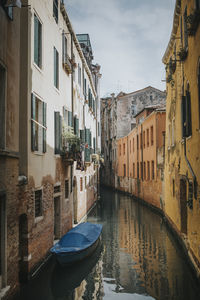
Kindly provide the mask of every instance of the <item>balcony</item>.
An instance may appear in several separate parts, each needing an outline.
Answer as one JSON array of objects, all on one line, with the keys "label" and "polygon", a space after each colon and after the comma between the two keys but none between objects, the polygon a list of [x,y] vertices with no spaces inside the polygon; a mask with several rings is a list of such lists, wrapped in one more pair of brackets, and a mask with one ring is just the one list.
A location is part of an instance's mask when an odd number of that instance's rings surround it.
[{"label": "balcony", "polygon": [[81,157],[81,151],[80,142],[80,138],[73,133],[73,128],[64,124],[63,126],[62,137],[62,150],[61,155],[64,162],[68,165],[72,165],[74,161],[80,161]]},{"label": "balcony", "polygon": [[64,54],[63,59],[63,67],[67,73],[68,75],[72,73],[72,66],[70,57],[66,54]]}]

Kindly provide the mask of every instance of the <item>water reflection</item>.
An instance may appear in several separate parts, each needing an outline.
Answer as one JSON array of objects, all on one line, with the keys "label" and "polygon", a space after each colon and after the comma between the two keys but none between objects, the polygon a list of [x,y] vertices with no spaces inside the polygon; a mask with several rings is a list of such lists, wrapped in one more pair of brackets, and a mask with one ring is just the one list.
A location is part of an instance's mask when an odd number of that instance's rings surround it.
[{"label": "water reflection", "polygon": [[151,300],[155,299],[164,300],[171,300],[200,299],[200,292],[197,284],[190,271],[180,250],[160,217],[129,197],[106,190],[102,190],[101,200],[88,218],[88,221],[103,224],[102,243],[91,257],[79,264],[70,268],[61,269],[51,261],[40,274],[23,289],[20,299],[38,300],[42,299],[55,300],[76,300],[83,299],[87,300],[116,299]]}]

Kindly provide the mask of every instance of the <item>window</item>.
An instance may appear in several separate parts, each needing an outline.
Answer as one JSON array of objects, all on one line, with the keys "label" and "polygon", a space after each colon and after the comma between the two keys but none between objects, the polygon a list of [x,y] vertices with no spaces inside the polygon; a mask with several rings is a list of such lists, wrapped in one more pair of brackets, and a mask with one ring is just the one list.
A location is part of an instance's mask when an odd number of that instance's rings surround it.
[{"label": "window", "polygon": [[69,179],[66,179],[65,182],[65,199],[69,198]]},{"label": "window", "polygon": [[123,176],[126,177],[126,164],[124,164],[123,167],[123,174],[124,172]]},{"label": "window", "polygon": [[34,15],[34,63],[40,68],[42,68],[42,25],[35,13]]},{"label": "window", "polygon": [[139,148],[139,138],[137,134],[137,151]]},{"label": "window", "polygon": [[133,178],[135,178],[135,163],[133,163]]},{"label": "window", "polygon": [[58,90],[59,86],[59,56],[58,52],[54,46],[54,85]]},{"label": "window", "polygon": [[84,178],[80,177],[80,191],[83,191],[83,179]]},{"label": "window", "polygon": [[62,149],[62,118],[60,114],[60,112],[54,112],[54,129],[55,145],[55,154],[60,154]]},{"label": "window", "polygon": [[171,124],[169,124],[168,127],[168,149],[171,145]]},{"label": "window", "polygon": [[146,180],[146,162],[144,162],[144,180]]},{"label": "window", "polygon": [[150,129],[151,131],[151,145],[153,145],[154,141],[153,131],[153,127],[152,125]]},{"label": "window", "polygon": [[80,87],[81,85],[81,68],[79,64],[78,65],[78,81]]},{"label": "window", "polygon": [[189,85],[188,85],[186,93],[186,96],[182,96],[182,101],[181,105],[182,111],[181,109],[182,117],[182,137],[188,137],[192,135],[192,129],[191,112],[191,100],[189,88]]},{"label": "window", "polygon": [[119,145],[119,154],[121,157],[121,145]]},{"label": "window", "polygon": [[137,178],[139,178],[139,162],[137,162]]},{"label": "window", "polygon": [[6,101],[5,95],[6,81],[6,72],[5,68],[1,65],[0,66],[0,149],[5,149],[5,142],[6,122],[5,109],[6,105],[5,101]]},{"label": "window", "polygon": [[46,132],[47,128],[46,123],[46,116],[47,104],[38,99],[34,94],[32,94],[31,101],[31,147],[32,151],[37,151],[45,153],[46,151]]},{"label": "window", "polygon": [[54,194],[62,192],[61,191],[61,186],[60,185],[56,185],[55,187],[54,185]]},{"label": "window", "polygon": [[200,10],[200,0],[197,0],[195,1],[196,5],[196,9],[199,10]]},{"label": "window", "polygon": [[172,122],[172,146],[174,146],[175,142],[175,119],[173,119]]},{"label": "window", "polygon": [[140,178],[143,179],[143,165],[141,161],[140,164]]},{"label": "window", "polygon": [[57,24],[58,22],[58,0],[53,0],[53,16],[56,22]]},{"label": "window", "polygon": [[35,191],[35,218],[42,216],[42,189]]},{"label": "window", "polygon": [[63,31],[62,36],[62,60],[63,64],[67,63],[68,59],[67,52],[67,38],[64,33]]},{"label": "window", "polygon": [[174,198],[175,195],[175,180],[173,178],[172,183],[172,192]]},{"label": "window", "polygon": [[187,20],[187,8],[186,6],[184,13],[184,46],[186,50],[188,47],[188,35]]},{"label": "window", "polygon": [[100,136],[100,123],[98,121],[98,136]]},{"label": "window", "polygon": [[145,149],[145,131],[143,131],[143,146]]},{"label": "window", "polygon": [[147,129],[147,147],[149,147],[149,129]]},{"label": "window", "polygon": [[142,149],[142,131],[140,134],[140,149]]},{"label": "window", "polygon": [[85,189],[87,185],[87,176],[85,176]]},{"label": "window", "polygon": [[147,180],[150,180],[150,163],[151,162],[147,161]]},{"label": "window", "polygon": [[154,161],[151,162],[152,166],[151,168],[152,174],[152,179],[153,181],[155,176],[154,171]]},{"label": "window", "polygon": [[130,141],[130,154],[131,152],[131,139]]},{"label": "window", "polygon": [[133,139],[133,153],[134,151],[134,137]]},{"label": "window", "polygon": [[123,153],[125,156],[125,143],[123,143]]}]

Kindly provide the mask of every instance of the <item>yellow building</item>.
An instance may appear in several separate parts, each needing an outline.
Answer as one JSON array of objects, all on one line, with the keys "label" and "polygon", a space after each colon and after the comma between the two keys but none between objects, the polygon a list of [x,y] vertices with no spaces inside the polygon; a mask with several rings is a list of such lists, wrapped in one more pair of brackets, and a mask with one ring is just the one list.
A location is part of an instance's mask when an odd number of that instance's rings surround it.
[{"label": "yellow building", "polygon": [[200,16],[200,0],[176,0],[172,32],[169,43],[163,58],[163,62],[166,66],[167,97],[166,104],[166,135],[165,158],[165,212],[170,222],[185,244],[190,258],[199,276],[200,276],[200,28],[199,24]]}]

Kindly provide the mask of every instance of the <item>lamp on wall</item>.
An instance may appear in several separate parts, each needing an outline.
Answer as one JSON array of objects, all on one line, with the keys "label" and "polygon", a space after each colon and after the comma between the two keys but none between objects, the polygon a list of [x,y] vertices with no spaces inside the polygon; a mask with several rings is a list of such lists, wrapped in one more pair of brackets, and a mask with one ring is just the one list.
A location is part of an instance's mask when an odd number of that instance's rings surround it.
[{"label": "lamp on wall", "polygon": [[4,7],[16,7],[21,8],[22,4],[21,6],[21,1],[19,0],[7,0],[5,4],[4,3]]}]

